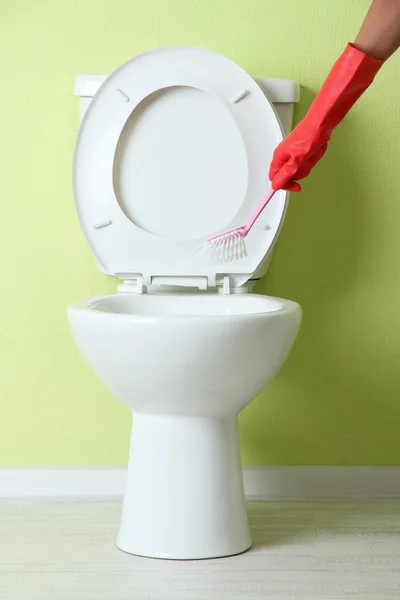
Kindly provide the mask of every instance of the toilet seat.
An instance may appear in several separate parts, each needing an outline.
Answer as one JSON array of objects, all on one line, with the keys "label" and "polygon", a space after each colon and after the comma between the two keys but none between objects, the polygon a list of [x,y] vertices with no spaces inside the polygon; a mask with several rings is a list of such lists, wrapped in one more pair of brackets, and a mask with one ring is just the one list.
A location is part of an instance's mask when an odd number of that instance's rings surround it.
[{"label": "toilet seat", "polygon": [[199,279],[202,287],[213,286],[220,276],[228,275],[234,287],[242,286],[254,273],[269,254],[283,221],[286,205],[286,192],[278,192],[246,239],[248,256],[238,261],[216,267],[203,262],[198,253],[198,244],[213,233],[241,225],[269,186],[268,167],[274,148],[283,138],[281,127],[271,104],[255,81],[235,63],[211,51],[189,47],[172,47],[150,51],[125,63],[106,79],[87,110],[77,140],[74,158],[74,193],[77,210],[83,230],[95,256],[105,271],[127,281],[141,277],[146,285],[156,281],[193,285]]}]

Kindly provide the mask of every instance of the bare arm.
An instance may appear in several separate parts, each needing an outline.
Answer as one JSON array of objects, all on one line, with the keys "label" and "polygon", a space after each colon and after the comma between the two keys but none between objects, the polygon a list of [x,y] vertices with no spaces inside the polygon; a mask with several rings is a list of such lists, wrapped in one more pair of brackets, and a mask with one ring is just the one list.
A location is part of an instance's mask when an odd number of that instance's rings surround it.
[{"label": "bare arm", "polygon": [[354,43],[356,48],[369,55],[379,59],[387,59],[400,47],[400,0],[373,0],[372,4]]}]

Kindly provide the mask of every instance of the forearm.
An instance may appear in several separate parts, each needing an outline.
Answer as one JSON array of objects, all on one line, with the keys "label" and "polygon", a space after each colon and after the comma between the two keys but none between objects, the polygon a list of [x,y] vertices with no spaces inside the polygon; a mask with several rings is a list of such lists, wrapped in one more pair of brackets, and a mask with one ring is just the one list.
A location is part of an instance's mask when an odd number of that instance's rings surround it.
[{"label": "forearm", "polygon": [[386,59],[394,53],[400,46],[400,0],[373,0],[372,4],[356,39],[354,45],[356,48],[369,55],[379,59]]}]

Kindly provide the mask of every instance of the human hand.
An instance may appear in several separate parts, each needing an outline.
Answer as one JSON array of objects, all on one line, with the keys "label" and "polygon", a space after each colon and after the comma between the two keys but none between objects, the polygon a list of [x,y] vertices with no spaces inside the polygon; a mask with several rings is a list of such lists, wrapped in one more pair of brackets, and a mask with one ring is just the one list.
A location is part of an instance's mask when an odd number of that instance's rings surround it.
[{"label": "human hand", "polygon": [[273,189],[277,190],[280,189],[296,192],[301,190],[301,186],[297,180],[307,177],[312,169],[325,153],[327,148],[326,136],[313,129],[306,122],[301,121],[293,131],[276,147],[270,167],[269,176]]}]

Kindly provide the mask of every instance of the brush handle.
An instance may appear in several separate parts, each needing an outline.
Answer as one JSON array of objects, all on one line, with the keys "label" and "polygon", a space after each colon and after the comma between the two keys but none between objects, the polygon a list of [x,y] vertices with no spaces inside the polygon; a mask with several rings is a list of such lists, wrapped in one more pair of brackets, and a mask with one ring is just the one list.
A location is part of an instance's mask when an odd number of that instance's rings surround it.
[{"label": "brush handle", "polygon": [[244,235],[247,235],[250,230],[261,213],[272,198],[276,191],[271,187],[256,207],[245,224],[244,227]]}]

